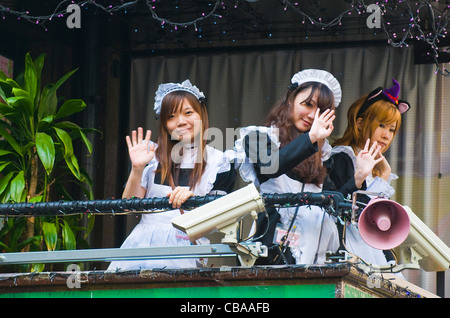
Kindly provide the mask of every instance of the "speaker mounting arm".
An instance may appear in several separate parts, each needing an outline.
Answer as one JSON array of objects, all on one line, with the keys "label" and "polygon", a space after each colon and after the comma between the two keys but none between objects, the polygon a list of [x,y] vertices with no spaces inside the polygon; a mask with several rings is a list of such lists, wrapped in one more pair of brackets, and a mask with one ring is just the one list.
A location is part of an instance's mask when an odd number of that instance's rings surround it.
[{"label": "speaker mounting arm", "polygon": [[357,256],[345,250],[341,250],[336,254],[327,254],[327,259],[326,263],[336,262],[337,261],[341,263],[348,263],[353,265],[368,275],[375,273],[397,273],[407,269],[417,270],[421,268],[418,263],[421,257],[412,247],[410,255],[405,255],[405,258],[402,258],[400,264],[392,265],[383,265],[371,264],[367,263]]},{"label": "speaker mounting arm", "polygon": [[354,224],[358,223],[358,218],[356,214],[357,210],[358,210],[361,208],[357,205],[356,200],[357,194],[363,194],[376,196],[380,198],[386,198],[386,195],[382,192],[373,192],[361,190],[359,190],[352,193],[352,205],[351,218],[351,222]]}]

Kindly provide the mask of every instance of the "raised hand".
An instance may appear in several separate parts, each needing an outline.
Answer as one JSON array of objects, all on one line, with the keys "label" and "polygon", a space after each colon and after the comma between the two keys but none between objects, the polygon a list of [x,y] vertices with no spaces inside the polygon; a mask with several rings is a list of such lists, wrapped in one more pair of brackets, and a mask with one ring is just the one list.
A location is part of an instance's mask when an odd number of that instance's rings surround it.
[{"label": "raised hand", "polygon": [[154,144],[150,142],[151,133],[150,129],[146,131],[146,135],[144,140],[143,133],[143,127],[138,127],[137,131],[133,129],[131,136],[126,136],[126,140],[128,148],[130,160],[133,168],[142,169],[153,159],[154,155]]},{"label": "raised hand", "polygon": [[370,147],[370,139],[367,139],[365,144],[364,149],[360,150],[356,157],[355,180],[355,185],[359,188],[367,177],[372,171],[375,166],[382,161],[387,159],[381,154],[381,148],[376,141]]},{"label": "raised hand", "polygon": [[314,121],[309,132],[310,139],[312,144],[321,139],[327,138],[332,132],[334,128],[333,124],[334,118],[335,120],[334,110],[327,109],[320,115],[320,109],[317,109]]}]

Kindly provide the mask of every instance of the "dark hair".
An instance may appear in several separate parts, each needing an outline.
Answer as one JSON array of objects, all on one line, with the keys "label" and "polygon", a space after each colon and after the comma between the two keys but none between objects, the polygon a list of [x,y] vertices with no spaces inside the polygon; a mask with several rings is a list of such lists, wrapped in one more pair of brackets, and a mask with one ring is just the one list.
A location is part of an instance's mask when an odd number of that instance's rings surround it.
[{"label": "dark hair", "polygon": [[[334,96],[330,89],[324,84],[316,82],[306,82],[297,87],[292,85],[288,90],[284,99],[275,105],[269,113],[264,123],[267,126],[276,126],[279,130],[279,140],[282,147],[304,133],[298,131],[293,123],[293,106],[296,96],[301,92],[311,87],[310,95],[302,102],[309,103],[317,95],[317,105],[321,113],[327,109],[334,109]],[[322,184],[326,175],[326,170],[323,166],[322,161],[322,148],[325,140],[319,140],[318,145],[319,151],[293,168],[292,171],[302,183],[312,183],[318,186]]]},{"label": "dark hair", "polygon": [[209,128],[209,122],[206,107],[204,100],[199,101],[195,96],[190,93],[183,91],[175,91],[166,95],[162,102],[161,107],[159,131],[158,146],[155,152],[157,158],[160,164],[161,184],[167,179],[169,184],[173,188],[177,186],[178,165],[173,162],[171,154],[173,148],[179,141],[172,139],[167,128],[167,122],[171,114],[178,111],[182,105],[185,99],[200,116],[202,121],[202,127],[200,139],[202,145],[198,147],[198,152],[197,156],[201,156],[202,160],[199,162],[196,161],[191,176],[189,186],[192,191],[201,179],[206,166],[206,155],[205,153],[206,141],[202,134]]}]

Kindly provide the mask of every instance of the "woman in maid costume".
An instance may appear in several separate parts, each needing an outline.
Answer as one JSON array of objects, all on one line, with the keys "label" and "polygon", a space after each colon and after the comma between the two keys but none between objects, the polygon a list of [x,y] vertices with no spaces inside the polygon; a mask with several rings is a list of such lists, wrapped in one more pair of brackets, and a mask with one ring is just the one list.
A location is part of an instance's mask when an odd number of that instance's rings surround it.
[{"label": "woman in maid costume", "polygon": [[[398,99],[400,88],[399,83],[393,78],[393,86],[387,89],[380,87],[374,90],[369,94],[362,97],[352,104],[348,111],[348,125],[342,137],[334,141],[330,159],[326,162],[332,186],[324,186],[329,190],[338,190],[346,196],[358,190],[363,190],[376,193],[382,193],[388,198],[396,192],[391,185],[391,181],[399,178],[391,172],[391,168],[383,153],[387,151],[400,127],[401,123],[401,115],[410,109],[409,103]],[[394,260],[391,252],[379,250],[371,247],[364,242],[359,233],[357,226],[348,223],[344,232],[340,235],[347,251],[361,258],[364,262],[379,265],[386,265]],[[358,194],[357,200],[366,203],[372,198],[364,194]],[[344,229],[339,223],[338,228]]]},{"label": "woman in maid costume", "polygon": [[[123,243],[121,248],[153,247],[160,246],[186,246],[192,244],[209,244],[208,240],[203,238],[191,243],[186,234],[172,226],[171,219],[183,213],[190,213],[179,208],[191,196],[203,196],[214,193],[225,194],[232,191],[235,182],[236,172],[233,166],[225,157],[223,152],[206,145],[207,138],[204,136],[209,124],[204,95],[197,87],[192,85],[188,79],[181,83],[168,83],[159,85],[155,98],[154,109],[160,121],[158,139],[156,144],[151,141],[151,131],[147,130],[145,134],[141,126],[126,138],[132,168],[123,193],[123,198],[169,197],[169,203],[173,206],[173,210],[155,213],[143,214],[140,221]],[[133,270],[157,268],[192,268],[204,265],[199,259],[161,259],[152,260],[114,261],[109,265],[108,270]]]},{"label": "woman in maid costume", "polygon": [[[235,149],[240,162],[239,172],[244,181],[253,182],[259,189],[261,193],[284,193],[321,192],[326,171],[322,163],[329,156],[331,148],[326,139],[331,133],[333,129],[334,112],[341,99],[341,90],[339,82],[329,73],[323,70],[307,69],[296,74],[292,77],[290,86],[283,100],[273,107],[268,116],[264,126],[251,126],[240,129],[240,137],[235,144]],[[300,207],[280,208],[266,207],[267,214],[260,213],[253,232],[253,240],[260,241],[269,248],[269,258],[258,258],[256,264],[319,264],[325,262],[325,252],[329,250],[335,252],[339,245],[338,234],[334,219],[319,206],[302,206]],[[290,227],[288,240],[279,241]]]}]

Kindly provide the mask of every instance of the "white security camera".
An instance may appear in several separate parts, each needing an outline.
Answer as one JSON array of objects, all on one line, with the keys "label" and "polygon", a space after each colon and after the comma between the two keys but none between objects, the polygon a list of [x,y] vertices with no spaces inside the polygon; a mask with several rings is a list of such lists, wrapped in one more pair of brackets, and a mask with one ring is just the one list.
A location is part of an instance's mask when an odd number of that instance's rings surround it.
[{"label": "white security camera", "polygon": [[409,207],[403,206],[409,215],[411,226],[409,234],[404,242],[394,249],[397,256],[397,260],[398,266],[405,266],[405,268],[412,268],[420,266],[425,271],[429,272],[446,271],[450,265],[450,248],[428,227],[417,217]]},{"label": "white security camera", "polygon": [[192,242],[216,230],[226,234],[221,243],[237,243],[236,234],[239,221],[250,213],[255,220],[257,217],[257,213],[265,211],[264,203],[260,194],[253,183],[249,185],[195,209],[172,219],[172,223],[174,227],[186,233],[189,237]]}]

